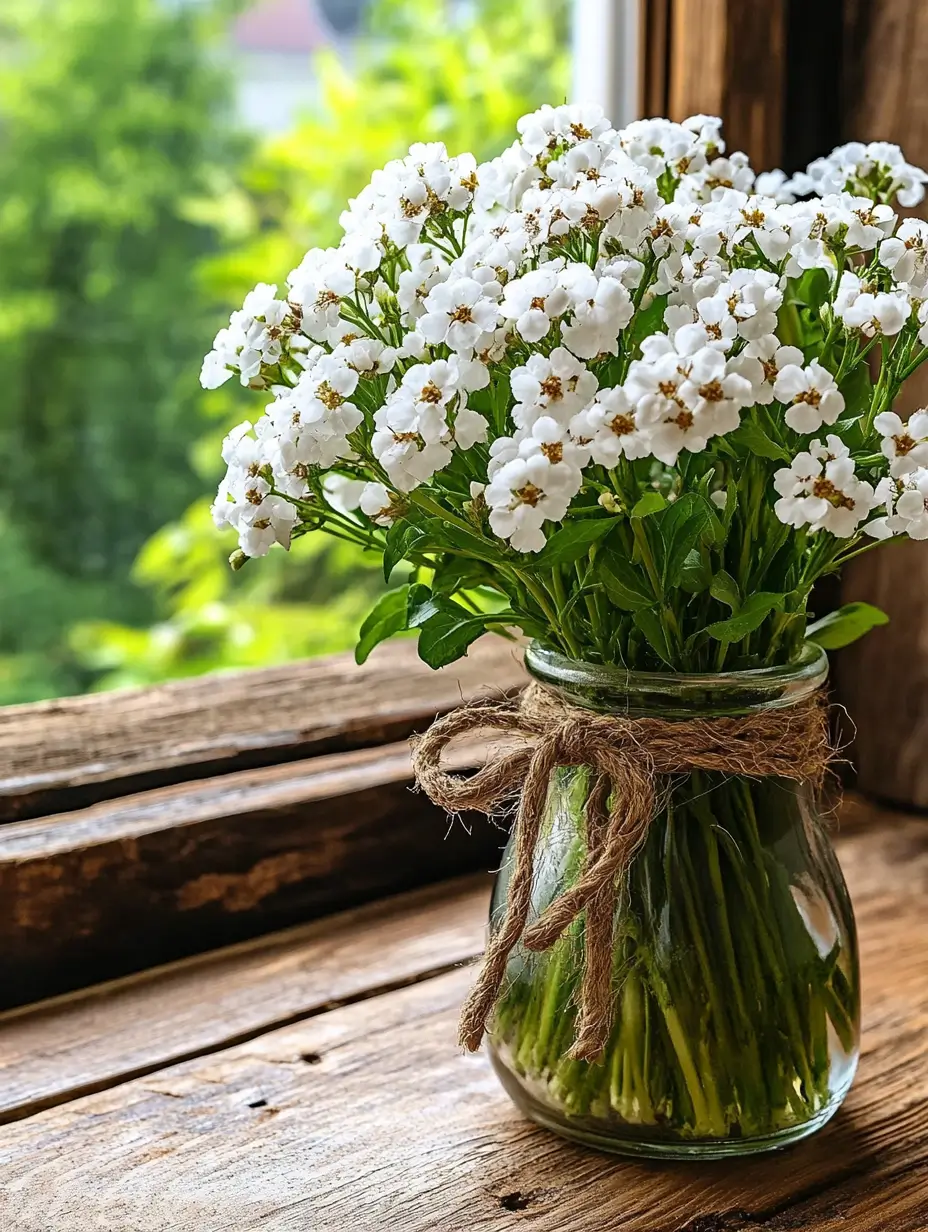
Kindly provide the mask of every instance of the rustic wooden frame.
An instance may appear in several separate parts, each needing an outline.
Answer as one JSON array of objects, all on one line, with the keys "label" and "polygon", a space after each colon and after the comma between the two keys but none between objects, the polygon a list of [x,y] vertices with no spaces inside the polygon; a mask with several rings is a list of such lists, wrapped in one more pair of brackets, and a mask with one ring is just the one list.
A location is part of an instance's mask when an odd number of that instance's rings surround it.
[{"label": "rustic wooden frame", "polygon": [[[411,640],[381,647],[362,669],[345,655],[261,670],[177,682],[152,688],[0,709],[0,1008],[10,1007],[244,939],[460,873],[495,866],[503,835],[485,819],[465,817],[451,824],[412,786],[407,737],[456,704],[488,689],[502,695],[522,685],[523,671],[518,653],[501,639],[486,639],[457,664],[436,674],[419,661]],[[475,756],[463,750],[462,766]]]}]

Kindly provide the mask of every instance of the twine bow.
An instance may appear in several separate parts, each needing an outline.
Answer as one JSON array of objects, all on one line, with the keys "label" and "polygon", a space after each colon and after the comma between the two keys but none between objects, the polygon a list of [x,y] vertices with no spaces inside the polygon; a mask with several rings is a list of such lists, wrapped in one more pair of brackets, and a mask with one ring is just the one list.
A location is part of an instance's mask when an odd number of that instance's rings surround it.
[{"label": "twine bow", "polygon": [[[413,764],[417,783],[435,803],[452,813],[469,809],[492,814],[519,797],[514,826],[514,857],[505,916],[489,940],[482,969],[460,1015],[460,1043],[471,1052],[479,1046],[505,974],[510,953],[517,943],[534,952],[549,949],[576,917],[585,912],[584,959],[571,1057],[591,1061],[600,1057],[611,1032],[615,1001],[612,984],[612,937],[618,884],[644,840],[668,778],[698,770],[759,777],[778,776],[820,783],[831,755],[825,706],[819,694],[788,706],[732,717],[673,720],[602,715],[566,704],[557,694],[535,682],[517,699],[498,702],[477,701],[443,716],[413,742]],[[591,783],[586,806],[587,856],[578,877],[528,926],[535,858],[551,774],[556,767],[589,766]],[[453,776],[441,768],[441,755],[448,743],[479,730],[492,730],[515,739],[515,744],[496,753],[472,777]]]}]

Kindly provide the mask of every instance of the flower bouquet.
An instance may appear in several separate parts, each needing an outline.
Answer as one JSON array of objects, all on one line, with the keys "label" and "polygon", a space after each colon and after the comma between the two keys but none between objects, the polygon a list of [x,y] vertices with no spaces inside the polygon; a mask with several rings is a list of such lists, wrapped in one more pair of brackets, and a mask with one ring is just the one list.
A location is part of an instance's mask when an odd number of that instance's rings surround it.
[{"label": "flower bouquet", "polygon": [[[343,213],[339,247],[308,252],[280,295],[272,284],[255,287],[206,356],[201,381],[212,388],[233,376],[265,396],[264,414],[228,434],[214,520],[239,534],[232,567],[316,529],[381,553],[387,581],[401,566],[403,582],[382,596],[359,631],[358,662],[389,635],[417,629],[420,656],[434,668],[455,660],[485,631],[531,639],[526,661],[537,680],[522,701],[487,704],[440,721],[415,752],[423,787],[449,808],[517,806],[494,901],[487,961],[461,1026],[468,1048],[488,1030],[493,1061],[512,1096],[535,1119],[580,1139],[618,1150],[685,1155],[763,1150],[809,1133],[833,1114],[852,1080],[858,1049],[858,975],[852,911],[816,806],[828,750],[821,698],[828,649],[844,645],[886,618],[863,603],[809,621],[812,586],[851,558],[897,535],[928,539],[928,411],[903,421],[892,409],[902,384],[928,355],[928,225],[896,215],[921,199],[927,177],[890,144],[846,144],[799,175],[755,174],[742,153],[726,154],[718,119],[641,120],[617,132],[596,108],[562,105],[522,118],[514,145],[488,164],[426,144],[384,167]],[[443,743],[478,725],[508,733],[517,743],[467,782],[445,775],[438,763]]]}]

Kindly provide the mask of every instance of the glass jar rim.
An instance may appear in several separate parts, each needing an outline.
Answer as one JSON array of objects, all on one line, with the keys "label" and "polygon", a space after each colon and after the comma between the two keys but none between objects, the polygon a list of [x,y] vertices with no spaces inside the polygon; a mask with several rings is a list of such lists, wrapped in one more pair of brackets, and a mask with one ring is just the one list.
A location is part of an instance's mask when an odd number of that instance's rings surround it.
[{"label": "glass jar rim", "polygon": [[639,671],[616,665],[598,664],[571,658],[533,641],[526,649],[525,664],[532,676],[573,704],[601,712],[684,717],[698,713],[708,716],[733,715],[793,705],[810,696],[824,684],[828,673],[828,654],[816,643],[805,642],[797,661],[785,665],[716,673],[691,673]]}]

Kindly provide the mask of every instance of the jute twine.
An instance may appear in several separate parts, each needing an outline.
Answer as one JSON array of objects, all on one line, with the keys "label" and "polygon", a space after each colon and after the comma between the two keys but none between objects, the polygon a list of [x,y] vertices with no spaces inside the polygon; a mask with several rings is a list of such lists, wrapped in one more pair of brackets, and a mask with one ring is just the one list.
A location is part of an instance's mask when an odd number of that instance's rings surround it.
[{"label": "jute twine", "polygon": [[[452,814],[466,809],[492,814],[519,799],[514,826],[514,857],[505,916],[489,941],[481,972],[460,1014],[460,1043],[471,1052],[479,1046],[502,983],[510,953],[518,942],[531,951],[547,951],[580,913],[585,913],[583,969],[571,1057],[591,1061],[600,1057],[611,1032],[615,1000],[612,979],[613,924],[620,881],[643,842],[670,778],[697,770],[755,777],[778,776],[820,785],[832,755],[824,696],[820,693],[782,708],[762,710],[742,716],[677,720],[601,715],[566,703],[553,691],[534,681],[518,699],[469,703],[442,717],[412,743],[416,781],[434,802]],[[527,928],[535,860],[551,773],[556,767],[589,766],[592,784],[586,807],[587,857],[578,877]],[[511,739],[471,777],[453,776],[441,768],[441,755],[448,743],[479,730],[497,732]]]}]

